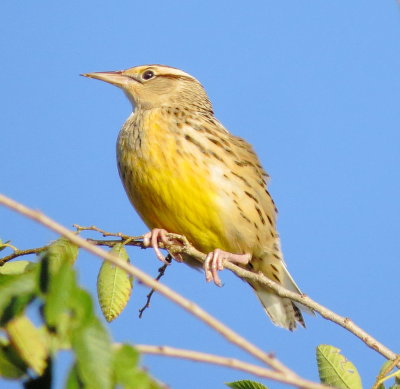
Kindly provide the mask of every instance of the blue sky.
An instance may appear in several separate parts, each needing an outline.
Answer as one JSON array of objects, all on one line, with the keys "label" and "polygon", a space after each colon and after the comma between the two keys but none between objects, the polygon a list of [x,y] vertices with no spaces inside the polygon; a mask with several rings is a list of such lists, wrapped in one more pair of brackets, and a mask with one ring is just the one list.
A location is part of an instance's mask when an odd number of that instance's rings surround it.
[{"label": "blue sky", "polygon": [[[350,318],[393,350],[400,350],[398,331],[398,301],[400,194],[400,137],[399,124],[400,14],[396,1],[254,1],[246,2],[210,1],[94,2],[47,2],[3,2],[0,17],[1,68],[0,77],[2,193],[40,210],[67,226],[77,223],[137,235],[147,230],[128,202],[118,176],[115,159],[115,142],[120,127],[131,111],[130,103],[117,88],[78,76],[84,72],[125,69],[140,64],[157,63],[178,67],[199,78],[208,92],[219,120],[232,132],[251,141],[271,178],[270,189],[279,209],[279,229],[288,268],[306,295]],[[265,350],[270,351],[300,375],[316,380],[315,346],[329,343],[339,348],[359,369],[366,388],[372,383],[384,359],[342,329],[319,317],[306,317],[308,329],[290,333],[272,326],[249,287],[228,272],[222,273],[223,289],[205,283],[200,273],[175,263],[162,280]],[[157,295],[140,321],[136,312],[145,301],[146,289],[137,284],[127,310],[109,327],[116,340],[186,348],[249,360],[253,360],[164,298]],[[177,360],[145,356],[142,361],[152,374],[175,389],[224,388],[223,382],[250,377],[239,372]],[[0,238],[11,239],[18,248],[39,247],[55,237],[51,232],[1,207]],[[83,253],[78,264],[81,282],[94,293],[99,261]],[[151,251],[131,250],[131,262],[154,276],[160,264]],[[64,354],[55,367],[62,377],[71,359]],[[0,381],[0,388],[12,386]],[[284,387],[271,382],[270,388]]]}]

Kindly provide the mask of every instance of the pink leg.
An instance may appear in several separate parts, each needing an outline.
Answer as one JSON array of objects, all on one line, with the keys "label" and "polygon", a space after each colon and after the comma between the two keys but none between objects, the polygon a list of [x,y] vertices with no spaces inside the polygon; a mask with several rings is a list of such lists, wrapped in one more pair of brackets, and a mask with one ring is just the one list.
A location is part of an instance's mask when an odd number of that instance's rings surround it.
[{"label": "pink leg", "polygon": [[151,246],[154,250],[158,259],[164,263],[168,263],[158,247],[158,243],[159,241],[165,243],[166,243],[166,235],[167,231],[163,229],[154,229],[143,235],[143,242],[144,246],[149,247]]},{"label": "pink leg", "polygon": [[224,251],[219,249],[216,249],[208,254],[204,263],[204,267],[206,279],[207,282],[213,281],[218,286],[222,286],[220,279],[217,272],[223,270],[225,261],[245,265],[249,262],[251,258],[251,254],[235,254]]},{"label": "pink leg", "polygon": [[[144,246],[149,247],[151,246],[154,250],[158,259],[164,263],[169,264],[169,263],[161,252],[159,246],[158,248],[158,243],[161,242],[165,244],[171,243],[168,238],[167,235],[168,232],[165,230],[156,228],[143,235],[143,242]],[[179,262],[184,262],[180,254],[175,254],[177,255],[173,255],[174,259]]]}]

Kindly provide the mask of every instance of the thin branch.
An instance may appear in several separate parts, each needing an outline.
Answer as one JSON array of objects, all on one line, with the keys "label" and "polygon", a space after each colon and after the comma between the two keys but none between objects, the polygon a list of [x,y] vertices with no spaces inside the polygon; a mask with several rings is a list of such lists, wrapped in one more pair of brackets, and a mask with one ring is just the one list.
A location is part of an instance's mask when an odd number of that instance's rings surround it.
[{"label": "thin branch", "polygon": [[[88,237],[87,241],[97,246],[100,246],[113,247],[114,245],[122,243],[124,238],[122,238],[119,240],[100,240],[89,238]],[[134,246],[139,247],[145,249],[150,247],[144,246],[141,236],[140,238],[134,237],[130,237],[132,238],[132,240],[125,244],[128,246]],[[133,240],[135,238],[138,240]],[[162,247],[161,244],[160,247]]]},{"label": "thin branch", "polygon": [[274,369],[291,378],[301,378],[278,360],[251,343],[205,311],[197,305],[177,293],[168,287],[154,280],[144,272],[119,258],[111,253],[105,251],[82,238],[40,212],[29,208],[1,194],[0,195],[0,203],[38,222],[63,236],[75,244],[89,252],[117,266],[138,279],[148,286],[154,289],[204,322],[225,337],[227,340],[236,345]]},{"label": "thin branch", "polygon": [[28,255],[33,254],[37,254],[47,249],[48,247],[47,245],[42,247],[37,248],[22,250],[14,250],[13,253],[9,254],[9,255],[2,258],[0,258],[0,266],[2,266],[7,262],[20,256]]},{"label": "thin branch", "polygon": [[8,247],[9,248],[10,248],[14,251],[18,251],[18,249],[13,245],[8,242],[3,243],[2,244],[0,240],[0,250],[2,250]]},{"label": "thin branch", "polygon": [[393,361],[397,356],[397,354],[384,345],[360,327],[347,317],[341,316],[324,306],[316,302],[304,294],[300,295],[290,291],[266,277],[260,274],[252,273],[227,262],[225,267],[231,270],[240,277],[255,280],[271,288],[281,297],[285,297],[297,302],[319,313],[322,317],[339,325],[350,332],[361,340],[369,347],[379,353],[386,358]]},{"label": "thin branch", "polygon": [[[146,299],[147,297],[146,302],[144,306],[140,309],[139,310],[139,318],[141,318],[145,310],[150,307],[150,303],[153,293],[154,295],[155,289],[151,289],[151,291],[147,294]],[[154,280],[159,281],[163,276],[169,264],[164,264],[163,266],[158,269],[159,274],[158,275]],[[172,257],[169,253],[166,258],[167,262],[171,263],[172,259]]]},{"label": "thin branch", "polygon": [[101,233],[104,237],[110,236],[119,237],[123,239],[135,240],[144,238],[142,237],[144,236],[138,236],[134,237],[126,235],[120,232],[116,233],[114,233],[108,232],[97,227],[92,225],[93,226],[81,226],[77,224],[74,224],[73,227],[76,228],[78,232],[85,231],[93,231]]},{"label": "thin branch", "polygon": [[167,346],[137,345],[133,345],[140,353],[156,355],[186,359],[198,362],[208,363],[234,369],[255,375],[260,377],[277,381],[284,383],[309,389],[326,389],[331,387],[297,378],[288,377],[284,374],[236,359],[200,352],[189,350],[175,348]]}]

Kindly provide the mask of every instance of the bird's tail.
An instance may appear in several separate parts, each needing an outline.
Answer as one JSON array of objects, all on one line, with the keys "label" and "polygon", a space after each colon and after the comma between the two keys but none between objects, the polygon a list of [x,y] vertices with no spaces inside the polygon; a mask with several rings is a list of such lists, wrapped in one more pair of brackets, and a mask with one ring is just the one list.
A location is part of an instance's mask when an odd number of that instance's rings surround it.
[{"label": "bird's tail", "polygon": [[[301,326],[305,327],[305,322],[303,318],[302,311],[312,314],[315,314],[312,310],[302,305],[287,298],[283,298],[278,296],[270,289],[260,284],[252,284],[253,287],[266,312],[270,318],[272,322],[276,325],[293,331],[296,327],[298,322]],[[274,258],[270,261],[263,257],[261,269],[261,272],[271,279],[293,292],[301,294],[300,290],[291,276],[282,260],[278,260]]]}]

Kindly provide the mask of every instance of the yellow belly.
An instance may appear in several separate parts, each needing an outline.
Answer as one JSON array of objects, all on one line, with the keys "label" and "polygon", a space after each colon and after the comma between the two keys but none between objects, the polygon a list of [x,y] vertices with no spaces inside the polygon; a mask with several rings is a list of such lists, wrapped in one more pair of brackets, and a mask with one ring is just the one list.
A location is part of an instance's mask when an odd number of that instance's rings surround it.
[{"label": "yellow belly", "polygon": [[122,129],[118,144],[118,158],[120,174],[129,198],[137,211],[149,228],[163,228],[167,231],[185,235],[194,246],[204,252],[209,252],[216,248],[229,250],[230,244],[224,232],[224,228],[217,203],[217,186],[210,178],[209,168],[203,163],[201,154],[196,156],[180,149],[179,134],[168,131],[164,119],[155,117],[156,112],[144,119],[142,126],[146,132],[140,134],[141,140],[134,142],[130,133],[131,129]]}]

